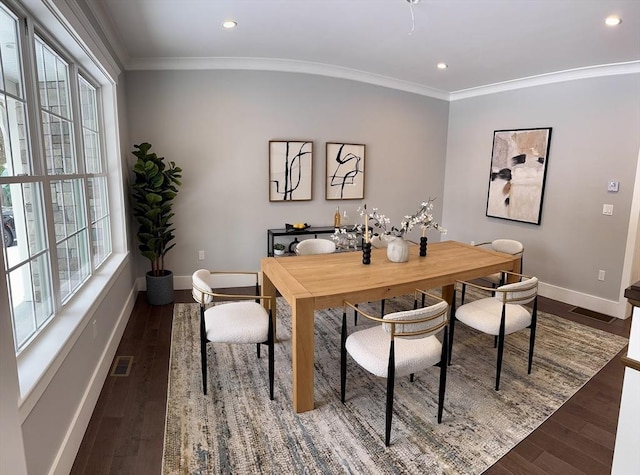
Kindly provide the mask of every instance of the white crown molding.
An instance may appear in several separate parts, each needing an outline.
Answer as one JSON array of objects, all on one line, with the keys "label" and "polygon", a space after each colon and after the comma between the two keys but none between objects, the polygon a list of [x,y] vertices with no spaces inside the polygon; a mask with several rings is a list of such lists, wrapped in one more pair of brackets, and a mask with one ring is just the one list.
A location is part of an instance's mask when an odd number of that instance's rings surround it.
[{"label": "white crown molding", "polygon": [[243,58],[219,57],[217,58],[153,58],[133,59],[127,62],[125,66],[126,70],[249,70],[272,71],[312,74],[351,80],[403,91],[448,101],[450,97],[448,92],[426,87],[421,85],[388,77],[331,65],[292,60],[264,58]]},{"label": "white crown molding", "polygon": [[461,90],[450,93],[409,82],[356,70],[324,64],[282,59],[260,58],[170,58],[141,58],[129,60],[125,66],[126,70],[250,70],[273,71],[313,74],[357,81],[449,101],[459,100],[513,90],[555,83],[595,77],[640,73],[640,60],[620,63],[593,66],[551,73]]},{"label": "white crown molding", "polygon": [[640,61],[632,61],[628,62],[600,65],[550,73],[472,88],[452,92],[450,95],[450,101],[452,101],[486,95],[518,89],[574,80],[606,76],[625,74],[636,74],[640,73]]},{"label": "white crown molding", "polygon": [[[90,73],[100,75],[115,83],[120,72],[120,68],[95,31],[82,11],[75,2],[67,0],[22,0],[26,7],[30,9],[35,19],[60,41]],[[101,80],[100,76],[94,79]]]},{"label": "white crown molding", "polygon": [[107,40],[115,55],[122,65],[128,60],[129,56],[113,25],[114,23],[103,2],[99,2],[95,0],[87,0],[85,3],[87,7],[93,16]]}]

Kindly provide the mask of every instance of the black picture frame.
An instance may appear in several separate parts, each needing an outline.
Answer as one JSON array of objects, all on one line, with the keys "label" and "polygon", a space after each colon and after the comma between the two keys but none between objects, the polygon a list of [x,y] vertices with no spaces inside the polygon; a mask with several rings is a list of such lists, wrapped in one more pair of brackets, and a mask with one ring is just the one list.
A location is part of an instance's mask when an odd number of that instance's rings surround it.
[{"label": "black picture frame", "polygon": [[326,142],[326,171],[325,176],[326,180],[325,193],[326,200],[355,200],[364,199],[365,187],[365,144],[358,144]]},{"label": "black picture frame", "polygon": [[493,136],[493,144],[487,196],[486,216],[491,217],[528,223],[539,225],[541,221],[542,209],[552,131],[551,127],[538,128],[499,130],[495,130]]}]

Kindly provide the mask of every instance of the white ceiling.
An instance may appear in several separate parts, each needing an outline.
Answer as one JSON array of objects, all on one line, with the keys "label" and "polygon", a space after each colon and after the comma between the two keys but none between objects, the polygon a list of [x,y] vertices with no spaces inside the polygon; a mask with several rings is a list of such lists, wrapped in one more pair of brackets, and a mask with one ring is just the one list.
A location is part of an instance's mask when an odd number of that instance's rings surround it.
[{"label": "white ceiling", "polygon": [[[310,72],[361,80],[437,96],[505,82],[562,72],[611,65],[640,71],[640,0],[423,0],[414,5],[401,0],[86,0],[112,42],[126,69],[238,68]],[[604,25],[604,18],[617,13],[622,19],[622,24],[614,28]],[[223,29],[220,24],[227,19],[238,21],[238,27],[232,30]],[[437,62],[446,62],[450,68],[441,71],[436,68]]]}]

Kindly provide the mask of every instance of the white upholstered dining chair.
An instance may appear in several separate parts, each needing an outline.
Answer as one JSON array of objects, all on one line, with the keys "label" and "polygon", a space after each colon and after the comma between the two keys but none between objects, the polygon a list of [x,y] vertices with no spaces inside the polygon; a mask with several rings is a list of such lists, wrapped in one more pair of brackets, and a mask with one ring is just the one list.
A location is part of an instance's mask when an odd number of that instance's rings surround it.
[{"label": "white upholstered dining chair", "polygon": [[[520,268],[519,272],[522,273],[524,248],[523,244],[517,240],[507,239],[496,239],[496,240],[474,244],[476,246],[485,247],[494,251],[521,257],[520,258]],[[501,271],[482,277],[482,280],[488,281],[493,288],[503,284],[504,284]],[[463,283],[462,287],[461,298],[461,303],[464,304],[466,291],[466,287]]]},{"label": "white upholstered dining chair", "polygon": [[[274,322],[272,308],[275,303],[273,297],[259,295],[258,278],[258,272],[218,272],[200,269],[192,274],[192,296],[200,305],[200,341],[203,393],[207,395],[207,343],[257,344],[257,357],[260,358],[260,348],[262,344],[268,344],[269,396],[273,401],[274,383]],[[255,295],[219,293],[212,291],[212,280],[214,276],[222,274],[229,276],[255,276]],[[221,301],[217,304],[216,299]]]},{"label": "white upholstered dining chair", "polygon": [[[449,334],[449,346],[448,365],[452,359],[455,324],[458,320],[467,326],[487,334],[494,336],[494,347],[497,346],[497,355],[495,389],[499,391],[505,336],[529,327],[530,331],[528,366],[528,374],[531,373],[536,331],[537,313],[538,278],[508,272],[504,272],[503,280],[509,275],[519,278],[519,281],[494,288],[485,287],[469,282],[456,282],[454,289]],[[494,293],[494,295],[479,299],[455,308],[457,287],[463,283],[485,293]],[[531,310],[524,305],[533,303]]]},{"label": "white upholstered dining chair", "polygon": [[336,250],[336,246],[335,242],[327,239],[322,239],[317,238],[313,239],[308,239],[300,241],[296,246],[295,251],[297,255],[302,255],[325,254],[334,253]]},{"label": "white upholstered dining chair", "polygon": [[[435,365],[440,366],[438,406],[437,421],[441,422],[445,395],[448,346],[447,328],[448,324],[448,303],[434,296],[438,303],[417,309],[418,295],[424,291],[417,290],[414,301],[414,310],[389,313],[382,318],[371,316],[349,302],[344,303],[341,339],[341,401],[345,403],[346,383],[347,353],[363,368],[374,375],[387,379],[385,430],[385,445],[389,447],[392,419],[395,376],[409,375],[412,382],[415,373]],[[363,330],[359,330],[347,335],[346,311],[348,307],[365,317],[380,324]],[[435,335],[444,331],[442,342]]]}]

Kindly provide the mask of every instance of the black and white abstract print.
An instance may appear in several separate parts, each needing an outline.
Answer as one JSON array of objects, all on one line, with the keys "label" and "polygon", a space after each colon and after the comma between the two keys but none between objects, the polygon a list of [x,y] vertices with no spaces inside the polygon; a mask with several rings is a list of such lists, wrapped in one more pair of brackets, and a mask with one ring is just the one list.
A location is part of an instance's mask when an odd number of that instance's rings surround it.
[{"label": "black and white abstract print", "polygon": [[341,143],[326,143],[326,200],[364,199],[364,171],[365,145]]}]

